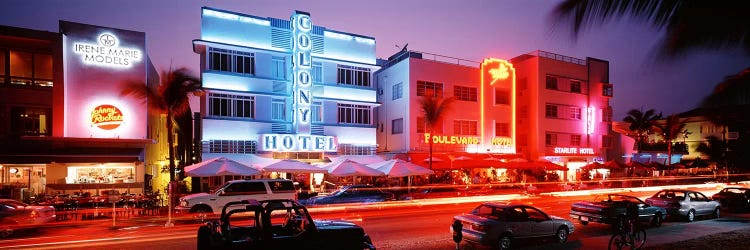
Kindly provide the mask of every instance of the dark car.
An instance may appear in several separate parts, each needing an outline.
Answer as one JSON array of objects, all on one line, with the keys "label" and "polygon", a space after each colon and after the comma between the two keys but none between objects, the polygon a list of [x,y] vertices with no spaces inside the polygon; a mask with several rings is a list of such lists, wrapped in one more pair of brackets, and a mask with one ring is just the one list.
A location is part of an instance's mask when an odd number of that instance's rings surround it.
[{"label": "dark car", "polygon": [[304,206],[293,200],[268,200],[264,201],[250,200],[228,202],[223,208],[220,218],[206,223],[198,229],[197,245],[199,250],[212,249],[370,249],[375,250],[370,238],[360,226],[349,222],[326,220],[313,220]]},{"label": "dark car", "polygon": [[305,200],[300,200],[300,203],[310,206],[317,205],[337,204],[348,203],[360,203],[379,202],[395,200],[395,195],[369,185],[359,184],[353,185],[344,186],[330,194],[329,195],[313,197]]},{"label": "dark car", "polygon": [[571,218],[575,219],[580,221],[582,225],[586,225],[590,222],[596,222],[614,225],[620,218],[626,214],[627,205],[634,204],[638,209],[639,220],[648,223],[653,226],[660,226],[666,218],[668,214],[665,208],[650,205],[638,198],[633,196],[618,194],[608,194],[605,199],[601,200],[587,201],[580,201],[572,204],[570,214]]},{"label": "dark car", "polygon": [[723,208],[726,208],[742,210],[750,210],[750,188],[732,187],[727,187],[712,196],[712,199],[719,202]]},{"label": "dark car", "polygon": [[[563,218],[548,215],[539,209],[532,206],[521,204],[488,202],[482,204],[473,210],[468,214],[454,216],[454,224],[460,223],[462,226],[461,230],[462,238],[471,243],[485,245],[493,246],[498,249],[509,249],[520,240],[525,239],[554,238],[557,242],[562,243],[566,242],[570,234],[575,230],[573,223]],[[455,233],[453,226],[450,226],[451,233]]]},{"label": "dark car", "polygon": [[666,189],[658,192],[651,197],[646,199],[647,203],[653,206],[657,206],[665,208],[670,215],[684,217],[690,222],[694,221],[697,216],[708,215],[716,218],[720,218],[720,209],[721,205],[716,201],[710,199],[700,192],[682,189]]},{"label": "dark car", "polygon": [[404,194],[401,199],[407,200],[412,199],[446,198],[459,197],[465,196],[469,193],[465,185],[461,186],[449,185],[429,185],[427,186],[419,187],[414,190],[410,193]]}]

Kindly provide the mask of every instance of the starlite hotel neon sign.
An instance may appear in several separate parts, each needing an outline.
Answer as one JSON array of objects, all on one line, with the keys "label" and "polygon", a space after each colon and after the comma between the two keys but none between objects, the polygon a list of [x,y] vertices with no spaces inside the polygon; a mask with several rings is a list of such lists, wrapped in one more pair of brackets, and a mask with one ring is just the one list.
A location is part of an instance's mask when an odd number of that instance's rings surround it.
[{"label": "starlite hotel neon sign", "polygon": [[297,11],[291,18],[291,23],[292,33],[291,40],[293,68],[292,69],[292,77],[294,85],[293,125],[296,135],[274,134],[265,134],[261,135],[261,150],[268,151],[337,151],[336,142],[334,136],[310,136],[311,126],[312,83],[311,68],[311,58],[312,42],[310,35],[313,26],[309,14],[304,12]]}]

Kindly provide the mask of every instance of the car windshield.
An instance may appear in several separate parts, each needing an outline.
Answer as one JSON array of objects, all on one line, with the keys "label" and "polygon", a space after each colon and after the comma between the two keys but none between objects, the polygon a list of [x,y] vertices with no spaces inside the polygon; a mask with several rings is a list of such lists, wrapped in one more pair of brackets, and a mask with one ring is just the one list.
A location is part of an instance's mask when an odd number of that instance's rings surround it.
[{"label": "car windshield", "polygon": [[212,189],[210,189],[210,193],[214,193],[220,189],[221,189],[227,186],[228,184],[229,186],[229,182],[225,182],[223,185],[216,187]]},{"label": "car windshield", "polygon": [[621,195],[609,195],[610,200],[613,201],[624,201],[634,203],[643,203],[638,199],[634,197]]}]

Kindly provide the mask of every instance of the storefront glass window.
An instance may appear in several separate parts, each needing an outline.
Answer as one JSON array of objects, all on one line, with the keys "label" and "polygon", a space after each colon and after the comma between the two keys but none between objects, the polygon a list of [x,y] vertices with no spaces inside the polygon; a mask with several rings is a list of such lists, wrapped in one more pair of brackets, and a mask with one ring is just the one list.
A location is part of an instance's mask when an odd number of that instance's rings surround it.
[{"label": "storefront glass window", "polygon": [[99,166],[74,166],[68,167],[68,172],[66,178],[66,183],[131,183],[135,182],[135,167],[131,166],[107,166],[101,165]]}]

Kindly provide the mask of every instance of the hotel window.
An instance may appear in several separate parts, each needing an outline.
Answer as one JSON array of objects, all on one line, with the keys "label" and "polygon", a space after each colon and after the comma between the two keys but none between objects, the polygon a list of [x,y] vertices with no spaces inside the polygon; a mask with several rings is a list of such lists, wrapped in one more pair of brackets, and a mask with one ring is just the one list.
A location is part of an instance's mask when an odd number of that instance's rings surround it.
[{"label": "hotel window", "polygon": [[510,135],[509,123],[495,123],[495,136],[500,137],[509,137]]},{"label": "hotel window", "polygon": [[[417,117],[416,126],[416,132],[419,133],[426,133],[430,131],[426,123],[426,121],[424,117]],[[435,124],[434,129],[433,127],[432,133],[437,134],[442,134],[443,132],[443,126],[441,121],[439,124]]]},{"label": "hotel window", "polygon": [[47,109],[40,109],[25,107],[10,107],[10,131],[19,135],[32,136],[49,136],[51,133],[51,120],[50,118],[51,110]]},{"label": "hotel window", "polygon": [[314,122],[322,122],[322,103],[320,102],[313,102],[311,108],[311,121]]},{"label": "hotel window", "polygon": [[573,146],[580,146],[581,144],[581,135],[573,134],[574,135],[570,135],[570,145]]},{"label": "hotel window", "polygon": [[403,83],[401,82],[392,86],[392,100],[396,100],[401,98],[403,94]]},{"label": "hotel window", "polygon": [[454,134],[459,135],[478,135],[477,122],[478,121],[460,120],[454,120]]},{"label": "hotel window", "polygon": [[581,120],[581,108],[579,107],[570,107],[570,116],[569,118],[573,120]]},{"label": "hotel window", "polygon": [[457,100],[469,101],[476,102],[477,100],[477,88],[469,87],[458,86],[454,86],[454,95]]},{"label": "hotel window", "polygon": [[10,50],[7,59],[8,64],[6,67],[6,55],[4,51],[0,51],[0,75],[0,82],[6,82],[6,72],[9,72],[9,82],[12,84],[32,86],[53,87],[52,77],[53,79],[53,63],[52,56],[48,54],[35,53],[16,51]]},{"label": "hotel window", "polygon": [[322,63],[320,62],[313,62],[312,65],[312,69],[311,73],[312,75],[312,79],[314,83],[321,83],[323,82],[322,69]]},{"label": "hotel window", "polygon": [[256,154],[256,141],[229,140],[211,140],[207,142],[207,148],[204,143],[204,149],[208,149],[208,153],[231,153],[252,154]]},{"label": "hotel window", "polygon": [[371,124],[370,119],[370,113],[371,107],[364,105],[346,104],[338,103],[338,123],[343,124],[356,124],[367,125]]},{"label": "hotel window", "polygon": [[551,76],[546,76],[546,89],[555,90],[559,89],[558,88],[557,83],[557,77]]},{"label": "hotel window", "polygon": [[339,84],[352,85],[357,86],[370,87],[370,79],[371,73],[369,68],[365,68],[352,66],[342,65],[338,65],[337,71],[338,71],[337,83]]},{"label": "hotel window", "polygon": [[602,121],[605,122],[611,122],[612,120],[613,110],[612,112],[612,107],[609,107],[602,109],[602,113],[603,113],[602,117]]},{"label": "hotel window", "polygon": [[272,59],[272,65],[271,70],[272,68],[271,77],[273,78],[282,80],[286,80],[287,76],[286,75],[286,66],[285,57],[281,56],[273,56]]},{"label": "hotel window", "polygon": [[400,119],[396,119],[392,120],[392,134],[402,134],[403,132],[403,118],[398,118]]},{"label": "hotel window", "polygon": [[570,81],[570,92],[575,93],[582,93],[581,90],[581,82],[579,81]]},{"label": "hotel window", "polygon": [[255,118],[255,114],[254,110],[255,106],[255,100],[254,96],[244,96],[223,94],[213,93],[209,93],[208,98],[209,116],[230,117],[249,118]]},{"label": "hotel window", "polygon": [[438,83],[423,81],[417,81],[417,96],[424,96],[429,95],[435,97],[443,97],[443,85],[442,83]]},{"label": "hotel window", "polygon": [[545,145],[548,146],[556,146],[557,144],[557,134],[551,133],[546,133],[545,136]]},{"label": "hotel window", "polygon": [[612,136],[608,135],[602,135],[602,147],[607,148],[611,147],[612,141]]},{"label": "hotel window", "polygon": [[510,92],[507,90],[499,89],[495,89],[495,105],[509,105],[510,103]]},{"label": "hotel window", "polygon": [[209,54],[208,58],[209,64],[208,69],[212,70],[245,74],[255,74],[254,69],[255,59],[253,53],[214,48],[209,48]]},{"label": "hotel window", "polygon": [[0,84],[3,84],[8,82],[6,78],[6,68],[7,52],[4,50],[0,49]]},{"label": "hotel window", "polygon": [[285,101],[284,99],[272,99],[272,120],[277,120],[284,121],[286,117],[285,114],[286,114]]},{"label": "hotel window", "polygon": [[546,104],[545,109],[545,117],[548,118],[557,118],[557,106],[549,104]]},{"label": "hotel window", "polygon": [[613,95],[613,85],[611,84],[603,84],[602,93],[603,97],[604,96],[612,97]]}]

